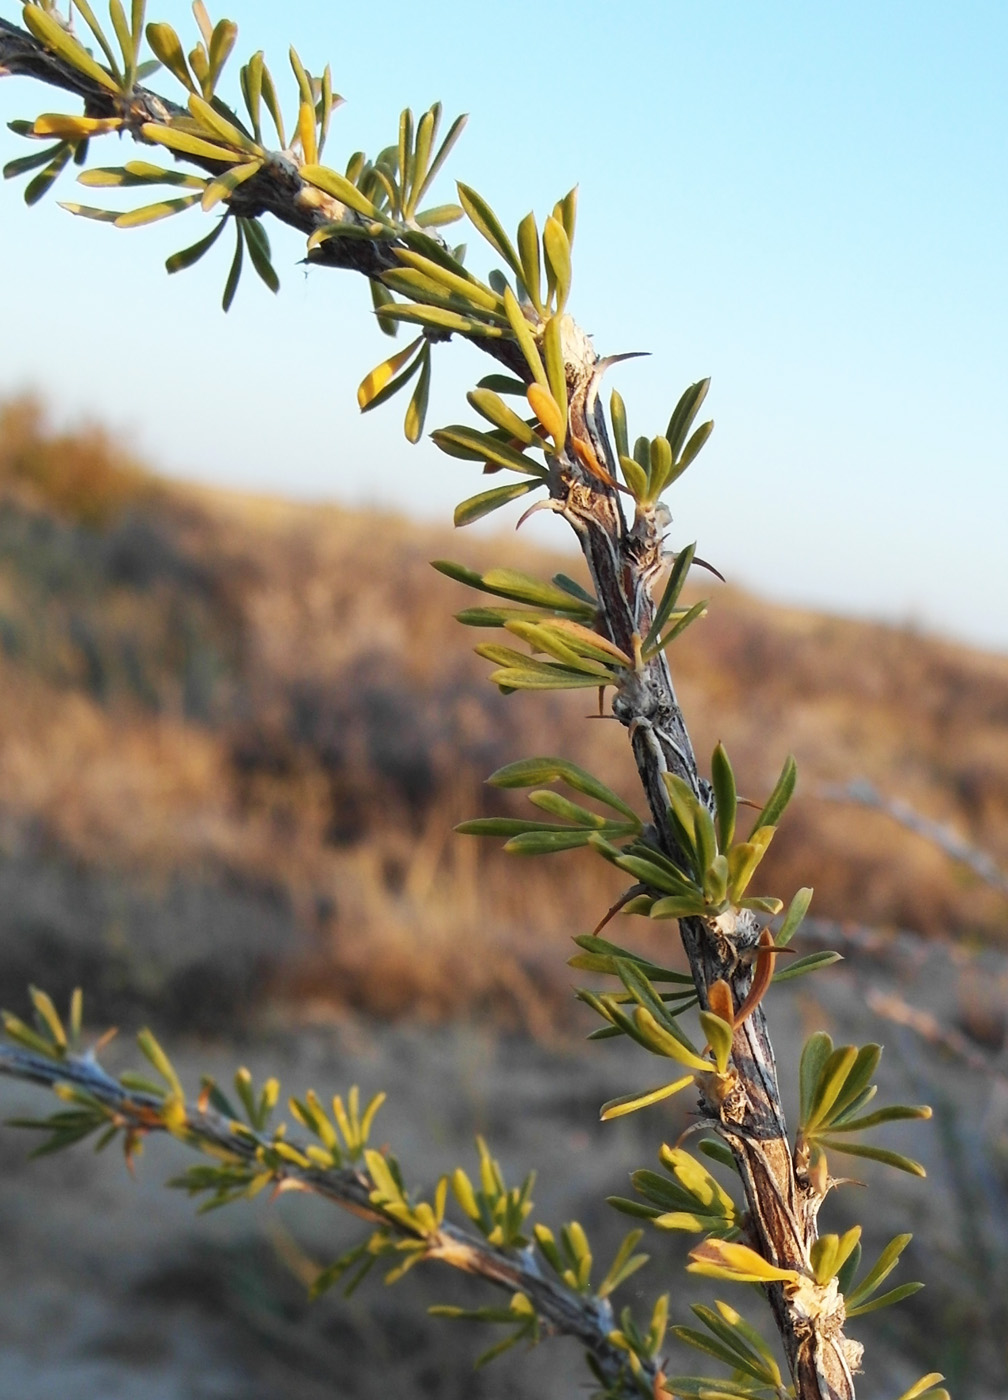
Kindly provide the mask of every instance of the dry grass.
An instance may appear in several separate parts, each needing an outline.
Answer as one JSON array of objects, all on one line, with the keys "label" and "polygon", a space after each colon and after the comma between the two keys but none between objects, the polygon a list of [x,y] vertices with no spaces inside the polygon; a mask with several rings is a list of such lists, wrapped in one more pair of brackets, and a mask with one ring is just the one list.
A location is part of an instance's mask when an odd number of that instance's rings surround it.
[{"label": "dry grass", "polygon": [[[585,696],[500,697],[470,649],[477,637],[452,621],[467,592],[430,570],[428,560],[445,555],[485,566],[503,561],[547,574],[572,562],[370,514],[254,500],[155,482],[96,434],[55,438],[33,406],[16,403],[0,413],[0,836],[7,850],[44,850],[46,869],[69,866],[157,894],[173,882],[200,881],[253,898],[299,932],[301,953],[274,975],[297,998],[439,1019],[466,1010],[547,1033],[567,999],[566,940],[592,925],[621,887],[610,869],[577,854],[523,863],[449,831],[462,818],[515,806],[481,785],[488,771],[533,749],[575,758],[629,796],[634,788],[623,732],[615,722],[585,722]],[[817,800],[817,785],[861,777],[961,831],[1008,865],[1007,661],[913,634],[766,606],[729,589],[719,589],[709,617],[677,647],[674,670],[700,754],[724,738],[748,793],[763,796],[789,746],[798,756],[802,794],[774,849],[766,883],[783,892],[813,882],[819,915],[949,938],[1001,939],[1005,903],[921,840],[878,815]],[[628,938],[669,937],[637,921]]]}]

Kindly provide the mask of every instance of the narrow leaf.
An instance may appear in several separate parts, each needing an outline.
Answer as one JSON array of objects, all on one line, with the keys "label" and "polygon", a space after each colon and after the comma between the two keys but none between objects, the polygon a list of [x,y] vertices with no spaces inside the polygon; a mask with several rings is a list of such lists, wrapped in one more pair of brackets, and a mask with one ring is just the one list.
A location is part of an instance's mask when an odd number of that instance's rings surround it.
[{"label": "narrow leaf", "polygon": [[718,845],[722,852],[727,851],[733,840],[737,807],[737,790],[733,770],[724,746],[719,741],[713,753],[711,763],[712,784],[715,797]]},{"label": "narrow leaf", "polygon": [[426,341],[419,357],[421,369],[419,378],[407,408],[404,423],[404,432],[408,441],[415,444],[422,434],[428,408],[431,368],[430,344]]},{"label": "narrow leaf", "polygon": [[222,298],[222,307],[225,313],[229,311],[236,293],[242,269],[243,259],[244,239],[240,225],[236,223],[236,238],[235,251],[226,282]]},{"label": "narrow leaf", "polygon": [[673,1095],[694,1081],[694,1076],[690,1074],[677,1080],[640,1093],[632,1093],[607,1101],[600,1110],[600,1121],[606,1121],[632,1113],[651,1106]]},{"label": "narrow leaf", "polygon": [[797,774],[796,764],[793,755],[788,755],[774,789],[753,825],[750,838],[762,827],[776,827],[794,791]]},{"label": "narrow leaf", "polygon": [[460,182],[457,186],[460,202],[470,220],[481,234],[494,248],[518,277],[522,278],[522,268],[521,261],[511,242],[493,211],[482,197],[470,187]]},{"label": "narrow leaf", "polygon": [[221,219],[207,235],[194,244],[171,255],[165,262],[167,273],[172,274],[190,267],[200,259],[218,239],[224,230],[226,220]]},{"label": "narrow leaf", "polygon": [[843,960],[843,956],[835,951],[822,951],[795,959],[775,972],[772,979],[774,983],[784,982],[836,963]]},{"label": "narrow leaf", "polygon": [[455,509],[453,519],[456,528],[465,526],[535,489],[541,483],[535,479],[495,488],[464,500]]}]

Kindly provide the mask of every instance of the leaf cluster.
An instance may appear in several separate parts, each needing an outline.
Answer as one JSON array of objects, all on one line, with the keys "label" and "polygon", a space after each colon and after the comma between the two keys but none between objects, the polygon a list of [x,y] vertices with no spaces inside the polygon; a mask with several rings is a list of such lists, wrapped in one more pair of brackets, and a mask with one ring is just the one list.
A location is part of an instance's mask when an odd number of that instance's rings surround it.
[{"label": "leaf cluster", "polygon": [[850,1136],[892,1121],[931,1118],[931,1109],[926,1106],[891,1105],[868,1113],[862,1112],[877,1094],[877,1086],[871,1082],[881,1057],[882,1047],[876,1044],[834,1047],[831,1037],[826,1032],[816,1032],[805,1042],[800,1062],[800,1115],[797,1150],[809,1163],[810,1174],[824,1173],[827,1151],[877,1161],[921,1177],[926,1174],[921,1164],[899,1153],[867,1143],[852,1141]]},{"label": "leaf cluster", "polygon": [[708,392],[710,380],[706,378],[689,386],[681,396],[670,418],[665,434],[653,437],[639,436],[630,449],[625,402],[615,389],[610,396],[610,420],[617,459],[626,487],[639,507],[652,508],[666,490],[680,477],[696,458],[713,430],[713,421],[707,421],[691,431]]}]

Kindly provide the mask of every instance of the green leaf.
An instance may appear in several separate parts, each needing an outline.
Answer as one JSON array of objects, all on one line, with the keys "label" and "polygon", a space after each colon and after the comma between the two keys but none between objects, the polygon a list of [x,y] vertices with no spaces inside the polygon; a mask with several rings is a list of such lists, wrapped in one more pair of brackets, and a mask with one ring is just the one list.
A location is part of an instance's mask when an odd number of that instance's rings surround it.
[{"label": "green leaf", "polygon": [[587,845],[588,833],[584,828],[578,829],[568,827],[562,831],[548,832],[528,832],[514,837],[506,842],[503,849],[509,854],[524,855],[545,855],[578,848]]},{"label": "green leaf", "polygon": [[194,244],[171,255],[165,262],[167,273],[172,274],[190,267],[200,259],[218,239],[223,231],[227,220],[222,218],[207,235]]},{"label": "green leaf", "polygon": [[56,149],[56,154],[44,169],[28,183],[24,190],[23,197],[26,205],[30,207],[39,201],[48,191],[70,160],[74,148],[68,143],[61,143]]},{"label": "green leaf", "polygon": [[407,440],[415,444],[421,436],[425,422],[429,399],[430,377],[430,344],[426,340],[419,356],[421,370],[419,379],[407,408],[404,423],[404,430]]},{"label": "green leaf", "polygon": [[806,1134],[812,1133],[821,1125],[829,1121],[830,1111],[840,1096],[856,1061],[858,1052],[854,1046],[842,1046],[832,1051],[822,1066],[812,1094],[809,1116],[802,1126]]},{"label": "green leaf", "polygon": [[614,388],[610,397],[610,414],[616,450],[618,457],[629,456],[626,409],[624,401],[619,393]]},{"label": "green leaf", "polygon": [[270,259],[270,247],[268,237],[264,228],[258,219],[248,219],[243,218],[241,222],[246,241],[246,245],[256,273],[268,288],[275,294],[279,289],[279,279]]},{"label": "green leaf", "polygon": [[468,336],[494,339],[502,337],[503,331],[497,326],[435,305],[420,305],[412,306],[395,303],[388,306],[381,313],[386,319],[414,323],[449,332],[456,332]]},{"label": "green leaf", "polygon": [[68,1044],[66,1033],[62,1022],[51,999],[47,993],[36,987],[30,985],[29,992],[39,1028],[43,1033],[48,1032],[54,1047],[63,1055],[67,1050]]},{"label": "green leaf", "polygon": [[167,23],[151,23],[146,26],[145,32],[148,43],[157,58],[191,94],[196,92],[196,87],[190,74],[179,37],[173,27]]},{"label": "green leaf", "polygon": [[763,827],[758,834],[759,840],[735,843],[727,852],[729,897],[736,903],[740,903],[744,894],[764,855],[774,833],[774,828]]},{"label": "green leaf", "polygon": [[864,1144],[856,1144],[829,1136],[817,1136],[816,1141],[827,1149],[851,1156],[877,1161],[922,1178],[926,1176],[926,1171],[921,1164],[901,1154],[872,1145]]},{"label": "green leaf", "polygon": [[550,391],[550,383],[531,327],[522,309],[510,288],[505,286],[503,297],[505,310],[510,327],[534,380],[544,389]]},{"label": "green leaf", "polygon": [[286,149],[287,143],[282,116],[273,79],[269,69],[263,63],[261,78],[261,85],[262,97],[266,104],[276,129],[281,149]]},{"label": "green leaf", "polygon": [[489,680],[507,690],[525,689],[540,690],[588,688],[597,689],[599,685],[599,678],[549,663],[539,663],[527,658],[522,666],[509,667],[490,673]]},{"label": "green leaf", "polygon": [[575,235],[578,187],[575,186],[560,200],[554,205],[553,216],[559,220],[562,225],[567,236],[569,246],[572,247]]},{"label": "green leaf", "polygon": [[706,1073],[712,1069],[711,1062],[691,1051],[673,1033],[660,1023],[647,1007],[638,1005],[633,1015],[633,1021],[639,1035],[652,1052],[674,1060],[695,1071]]},{"label": "green leaf", "polygon": [[[662,981],[675,983],[693,989],[693,980],[691,976],[656,964],[606,939],[592,935],[578,935],[574,939],[575,944],[591,955],[608,960],[606,965],[594,969],[618,975],[614,960],[618,959],[635,964],[649,981]],[[576,958],[569,961],[569,966],[587,966]]]},{"label": "green leaf", "polygon": [[925,1375],[899,1397],[899,1400],[948,1400],[947,1391],[932,1389],[944,1378],[940,1373],[935,1372]]},{"label": "green leaf", "polygon": [[492,391],[498,394],[507,394],[525,399],[526,387],[524,382],[511,376],[497,373],[492,373],[482,377],[478,382],[478,388]]},{"label": "green leaf", "polygon": [[160,184],[181,186],[193,189],[204,189],[207,183],[205,179],[177,169],[166,169],[143,161],[131,161],[120,167],[96,167],[83,171],[77,178],[79,184],[89,187],[127,187]]},{"label": "green leaf", "polygon": [[486,817],[466,820],[453,828],[459,834],[510,838],[528,831],[537,832],[560,832],[569,833],[570,827],[565,824],[541,822],[523,817],[516,818],[504,817]]},{"label": "green leaf", "polygon": [[643,652],[643,659],[648,660],[659,651],[663,650],[689,627],[693,622],[706,615],[707,600],[700,600],[681,616],[663,637],[659,640],[647,651]]},{"label": "green leaf", "polygon": [[794,756],[788,754],[774,789],[753,825],[749,840],[763,827],[776,827],[795,789],[797,770]]},{"label": "green leaf", "polygon": [[772,979],[775,984],[791,980],[843,960],[843,956],[835,951],[822,951],[795,959],[787,964],[774,974]]},{"label": "green leaf", "polygon": [[4,1030],[8,1037],[26,1048],[49,1058],[54,1058],[54,1048],[49,1038],[33,1030],[11,1013],[4,1011],[2,1015]]},{"label": "green leaf", "polygon": [[807,1039],[804,1045],[800,1059],[799,1073],[800,1081],[800,1122],[803,1128],[808,1124],[811,1115],[815,1092],[824,1066],[833,1052],[833,1043],[831,1037],[825,1032],[816,1032]]},{"label": "green leaf", "polygon": [[378,212],[372,201],[368,200],[352,182],[332,168],[318,164],[302,165],[298,173],[304,180],[328,194],[349,208],[366,217],[373,218],[377,217]]},{"label": "green leaf", "polygon": [[736,1173],[737,1167],[730,1149],[722,1142],[716,1139],[704,1138],[698,1145],[698,1149],[703,1155]]},{"label": "green leaf", "polygon": [[299,56],[293,46],[290,46],[288,54],[290,65],[297,82],[301,101],[314,109],[314,97],[310,81]]},{"label": "green leaf", "polygon": [[562,590],[581,602],[587,604],[594,612],[598,612],[598,603],[596,598],[582,586],[565,574],[559,573],[553,576],[553,583]]},{"label": "green leaf", "polygon": [[813,1243],[810,1253],[810,1261],[816,1282],[822,1287],[826,1286],[830,1279],[836,1276],[844,1263],[858,1244],[861,1233],[861,1226],[856,1226],[846,1232],[842,1237],[835,1234],[825,1234]]},{"label": "green leaf", "polygon": [[728,850],[733,840],[737,807],[737,790],[733,770],[724,746],[719,742],[713,753],[711,763],[712,784],[715,798],[718,846],[723,853]]},{"label": "green leaf", "polygon": [[[748,1353],[740,1352],[737,1347],[720,1338],[687,1326],[677,1325],[672,1330],[677,1337],[691,1346],[718,1359],[736,1372],[741,1371],[762,1381],[766,1380],[764,1368],[752,1360]],[[716,1393],[719,1382],[710,1384],[711,1393]]]},{"label": "green leaf", "polygon": [[[676,898],[697,898],[703,908],[703,894],[684,874],[675,872],[656,862],[641,856],[629,854],[619,856],[613,863],[653,890],[660,891]],[[652,917],[671,917],[667,914],[656,914],[652,910]]]},{"label": "green leaf", "polygon": [[418,124],[410,174],[409,196],[406,201],[405,213],[409,218],[415,213],[420,187],[427,171],[431,148],[440,116],[440,104],[436,105],[423,114]]},{"label": "green leaf", "polygon": [[924,1286],[921,1282],[908,1282],[874,1298],[869,1302],[851,1307],[846,1307],[846,1317],[850,1318],[863,1315],[879,1309],[893,1305],[922,1290]]},{"label": "green leaf", "polygon": [[251,56],[247,64],[243,66],[240,72],[240,82],[247,109],[252,123],[254,137],[258,144],[262,144],[260,116],[263,79],[263,51],[259,50]]},{"label": "green leaf", "polygon": [[540,445],[536,434],[530,425],[503,402],[498,394],[487,388],[478,388],[469,392],[466,397],[470,404],[481,416],[524,446]]},{"label": "green leaf", "polygon": [[854,1063],[847,1075],[842,1090],[833,1103],[829,1118],[830,1126],[846,1113],[859,1107],[877,1069],[883,1048],[878,1044],[870,1043],[858,1049]]},{"label": "green leaf", "polygon": [[593,830],[601,829],[612,825],[611,820],[576,803],[549,789],[533,791],[529,795],[529,801],[535,806],[560,820]]},{"label": "green leaf", "polygon": [[672,469],[672,454],[667,439],[661,436],[657,436],[651,440],[649,455],[649,498],[654,499],[659,495],[669,479]]},{"label": "green leaf", "polygon": [[222,19],[215,25],[208,44],[209,75],[208,80],[208,91],[213,92],[216,87],[223,68],[234,47],[238,32],[238,26],[233,21]]},{"label": "green leaf", "polygon": [[725,1075],[732,1051],[733,1028],[720,1017],[710,1011],[700,1011],[699,1018],[702,1028],[710,1046],[719,1074]]},{"label": "green leaf", "polygon": [[568,613],[594,620],[595,609],[582,603],[561,588],[518,571],[507,569],[493,569],[482,575],[445,560],[432,561],[434,568],[452,578],[488,593],[521,603]]},{"label": "green leaf", "polygon": [[422,344],[422,337],[417,337],[401,351],[390,357],[368,373],[357,388],[357,401],[362,412],[367,412],[384,402],[406,383],[419,368],[419,350]]},{"label": "green leaf", "polygon": [[793,898],[775,939],[776,946],[781,947],[788,945],[794,936],[806,914],[812,898],[813,890],[809,887],[802,887]]},{"label": "green leaf", "polygon": [[714,425],[712,420],[701,425],[694,433],[687,443],[681,457],[669,475],[668,481],[674,481],[682,474],[697,456],[713,431]]},{"label": "green leaf", "polygon": [[543,247],[549,276],[555,288],[556,304],[556,316],[562,315],[569,295],[571,280],[571,248],[565,228],[558,218],[552,215],[546,219],[543,232]]},{"label": "green leaf", "polygon": [[466,499],[455,508],[453,520],[456,527],[463,527],[537,488],[541,484],[537,479],[494,488]]},{"label": "green leaf", "polygon": [[643,1236],[643,1230],[636,1229],[629,1232],[620,1246],[603,1280],[596,1291],[598,1298],[604,1298],[608,1296],[649,1260],[647,1255],[634,1255],[634,1251]]},{"label": "green leaf", "polygon": [[208,102],[197,94],[191,94],[188,100],[188,109],[195,120],[217,141],[249,156],[261,161],[264,155],[262,148],[242,131],[236,124],[225,117]]},{"label": "green leaf", "polygon": [[456,118],[445,137],[420,186],[417,196],[418,202],[424,198],[469,119],[463,114]]},{"label": "green leaf", "polygon": [[[121,71],[112,48],[87,0],[74,0],[75,6],[82,15],[104,54],[115,77],[119,83],[123,82]],[[130,51],[132,47],[123,11],[119,0],[109,0],[110,17],[117,34],[127,68],[130,66]],[[127,42],[123,43],[123,31]]]},{"label": "green leaf", "polygon": [[457,297],[464,299],[474,310],[491,312],[498,315],[502,314],[502,303],[498,296],[469,274],[447,266],[443,262],[427,257],[408,248],[398,248],[393,250],[406,269],[422,274],[435,284]]},{"label": "green leaf", "polygon": [[240,225],[236,221],[236,239],[235,250],[231,266],[226,281],[222,299],[222,307],[225,313],[229,311],[236,293],[241,273],[243,261],[244,238]]},{"label": "green leaf", "polygon": [[260,160],[257,160],[240,165],[233,166],[206,184],[201,201],[203,212],[209,212],[219,202],[230,197],[238,187],[260,171],[262,167]]},{"label": "green leaf", "polygon": [[522,219],[517,232],[519,255],[523,281],[533,306],[540,317],[545,313],[541,295],[541,276],[539,235],[534,214],[531,212]]},{"label": "green leaf", "polygon": [[199,192],[174,199],[162,201],[117,214],[112,221],[115,227],[122,229],[143,226],[177,214],[184,211],[200,201],[201,197]]},{"label": "green leaf", "polygon": [[522,265],[517,253],[494,212],[478,193],[470,187],[460,182],[457,185],[460,202],[471,222],[520,279],[522,276]]},{"label": "green leaf", "polygon": [[556,437],[557,445],[561,446],[565,437],[568,418],[568,398],[566,380],[566,367],[563,354],[561,318],[559,311],[546,322],[543,333],[543,353],[550,393],[560,411],[563,427]]},{"label": "green leaf", "polygon": [[485,606],[465,609],[455,614],[455,619],[464,626],[503,628],[507,622],[522,618],[534,621],[543,615],[538,611],[508,606],[492,607]]},{"label": "green leaf", "polygon": [[560,630],[551,628],[547,622],[532,622],[517,620],[506,623],[506,630],[529,644],[533,651],[543,653],[574,670],[582,670],[587,674],[597,677],[600,683],[605,683],[613,679],[612,666],[588,658],[582,655],[569,644]]},{"label": "green leaf", "polygon": [[177,128],[153,123],[144,123],[141,127],[141,133],[147,140],[164,146],[183,155],[191,156],[201,160],[215,160],[227,165],[239,164],[234,151],[195,136],[188,132]]},{"label": "green leaf", "polygon": [[869,1114],[848,1118],[843,1114],[838,1115],[836,1119],[830,1123],[829,1129],[832,1134],[860,1131],[892,1121],[919,1120],[931,1119],[932,1111],[928,1105],[893,1105],[876,1110]]},{"label": "green leaf", "polygon": [[[66,143],[58,142],[25,156],[13,160],[4,165],[2,174],[5,179],[14,178],[35,169],[48,164],[57,153],[61,152]],[[83,177],[77,178],[83,182]]]},{"label": "green leaf", "polygon": [[90,78],[108,92],[119,95],[119,82],[94,61],[79,42],[49,13],[40,6],[25,4],[21,15],[27,29],[48,49],[53,52],[72,68]]},{"label": "green leaf", "polygon": [[165,1080],[174,1096],[182,1101],[184,1097],[181,1083],[169,1059],[150,1030],[144,1027],[137,1035],[137,1043],[138,1047],[160,1076]]},{"label": "green leaf", "polygon": [[619,454],[619,461],[620,468],[626,484],[637,502],[647,500],[649,487],[649,480],[647,472],[632,458],[625,454]]},{"label": "green leaf", "polygon": [[688,387],[681,397],[670,419],[666,434],[674,458],[678,459],[686,440],[691,426],[696,417],[709,389],[710,379],[706,378]]}]

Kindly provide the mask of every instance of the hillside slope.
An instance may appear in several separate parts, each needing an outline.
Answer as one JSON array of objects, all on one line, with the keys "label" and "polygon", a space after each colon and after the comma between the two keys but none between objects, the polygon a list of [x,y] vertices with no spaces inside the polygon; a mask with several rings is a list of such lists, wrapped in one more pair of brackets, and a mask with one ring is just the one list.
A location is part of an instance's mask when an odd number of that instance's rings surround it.
[{"label": "hillside slope", "polygon": [[[572,560],[372,514],[246,498],[169,484],[144,471],[97,433],[55,437],[34,405],[19,401],[0,411],[0,1001],[19,1003],[28,977],[59,992],[82,978],[108,1015],[151,1005],[196,1025],[239,1012],[268,987],[296,996],[306,1016],[314,1004],[441,1017],[464,1009],[546,1032],[568,995],[568,938],[591,927],[621,888],[612,871],[577,854],[519,864],[485,843],[451,835],[454,822],[516,805],[481,785],[487,772],[532,750],[575,758],[631,797],[635,791],[623,731],[615,722],[585,721],[591,698],[499,695],[470,647],[480,637],[451,618],[473,595],[428,568],[443,555],[482,567],[505,562],[547,576]],[[1005,901],[930,845],[878,814],[822,800],[822,787],[864,778],[1008,862],[1008,661],[909,632],[778,608],[713,584],[711,613],[675,648],[674,671],[699,754],[725,740],[747,793],[762,798],[789,748],[799,759],[800,794],[772,852],[766,883],[785,891],[813,883],[817,917],[972,942],[1004,940]],[[634,939],[670,934],[635,920]]]}]

